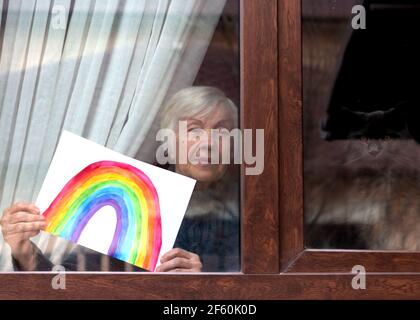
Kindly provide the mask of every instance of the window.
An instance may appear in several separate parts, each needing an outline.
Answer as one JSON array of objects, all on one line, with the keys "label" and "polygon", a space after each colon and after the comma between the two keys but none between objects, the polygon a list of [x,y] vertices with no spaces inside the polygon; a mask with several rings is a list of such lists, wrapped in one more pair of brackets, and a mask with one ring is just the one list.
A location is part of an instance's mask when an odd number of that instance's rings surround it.
[{"label": "window", "polygon": [[[63,233],[41,233],[33,237],[41,229],[42,221],[33,221],[31,208],[16,203],[34,203],[47,173],[61,133],[65,130],[124,154],[195,179],[197,183],[173,247],[184,250],[182,259],[192,259],[190,254],[199,256],[202,267],[194,267],[191,271],[220,272],[240,272],[240,230],[239,165],[234,163],[204,164],[204,148],[214,148],[203,141],[198,147],[199,163],[182,162],[176,152],[167,156],[177,158],[169,164],[157,156],[161,141],[156,137],[161,129],[173,129],[178,140],[184,139],[180,124],[185,120],[187,132],[225,129],[229,131],[239,127],[239,4],[238,0],[150,1],[54,1],[37,1],[6,1],[1,3],[0,99],[1,103],[1,209],[4,213],[3,238],[0,243],[0,271],[51,271],[54,266],[63,266],[66,271],[145,271],[124,261],[99,253],[111,246],[112,234],[108,245],[89,246],[89,239],[95,238],[93,224],[102,222],[110,234],[117,228],[112,207],[109,215],[101,209],[94,213],[95,220],[89,220],[76,240],[66,241]],[[188,134],[187,153],[197,146]],[[172,271],[165,268],[163,262],[160,271]],[[86,243],[88,248],[75,243]],[[166,223],[163,230],[171,228]],[[187,270],[179,266],[175,269]]]}]

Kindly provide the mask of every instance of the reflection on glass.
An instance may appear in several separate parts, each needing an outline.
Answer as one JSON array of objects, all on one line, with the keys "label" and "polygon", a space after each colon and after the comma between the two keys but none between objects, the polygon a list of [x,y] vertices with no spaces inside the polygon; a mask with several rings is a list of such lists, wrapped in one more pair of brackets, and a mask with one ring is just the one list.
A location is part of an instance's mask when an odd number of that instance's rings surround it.
[{"label": "reflection on glass", "polygon": [[166,165],[157,159],[161,143],[156,137],[160,129],[173,129],[177,142],[186,141],[188,153],[206,149],[216,153],[225,146],[210,139],[200,144],[178,128],[180,121],[186,124],[187,132],[233,129],[238,126],[239,84],[238,18],[239,0],[145,1],[132,0],[118,1],[72,1],[5,1],[0,4],[0,205],[1,226],[0,247],[0,271],[51,271],[56,264],[72,271],[144,271],[129,264],[41,232],[46,224],[34,202],[47,172],[61,131],[67,130],[127,155],[196,179],[197,184],[173,248],[165,255],[157,270],[162,272],[239,271],[239,168],[229,164],[204,164],[204,156],[198,156],[198,163],[181,162],[176,154],[165,154],[174,161]]},{"label": "reflection on glass", "polygon": [[305,227],[306,246],[313,248],[365,249],[392,250],[420,250],[420,198],[418,192],[420,185],[420,173],[418,163],[420,156],[418,76],[420,72],[420,48],[416,36],[420,30],[420,1],[357,1],[303,0],[304,145]]}]

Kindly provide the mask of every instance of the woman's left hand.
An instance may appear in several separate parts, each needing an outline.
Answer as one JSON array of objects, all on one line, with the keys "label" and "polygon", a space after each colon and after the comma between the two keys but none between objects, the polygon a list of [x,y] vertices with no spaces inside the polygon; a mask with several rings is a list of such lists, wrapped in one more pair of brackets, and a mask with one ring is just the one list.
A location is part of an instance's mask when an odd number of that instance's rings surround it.
[{"label": "woman's left hand", "polygon": [[155,272],[201,272],[202,264],[200,258],[197,254],[178,248],[174,248],[169,251],[162,256],[160,260],[161,264],[156,268]]}]

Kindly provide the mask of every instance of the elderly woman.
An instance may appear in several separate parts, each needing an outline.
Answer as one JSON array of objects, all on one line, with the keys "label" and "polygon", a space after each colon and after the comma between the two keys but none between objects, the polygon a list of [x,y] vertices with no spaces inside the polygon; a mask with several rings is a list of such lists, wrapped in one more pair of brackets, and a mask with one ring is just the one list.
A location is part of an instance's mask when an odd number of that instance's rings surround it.
[{"label": "elderly woman", "polygon": [[[210,87],[191,87],[180,91],[171,98],[164,109],[161,128],[172,129],[176,137],[176,147],[185,142],[187,154],[200,154],[196,161],[191,161],[191,157],[186,157],[187,161],[180,161],[180,153],[173,154],[173,150],[180,148],[171,148],[168,156],[174,158],[175,165],[169,168],[180,174],[185,175],[197,180],[197,184],[176,240],[174,248],[163,255],[156,272],[239,271],[239,256],[238,181],[234,176],[235,170],[230,170],[227,164],[211,163],[210,154],[215,153],[221,155],[224,146],[216,142],[209,133],[208,139],[197,142],[197,135],[190,134],[198,131],[202,133],[220,129],[233,129],[237,121],[237,109],[221,90]],[[35,204],[17,203],[4,210],[1,222],[4,241],[10,245],[15,270],[52,270],[53,265],[29,239],[35,236],[47,225]],[[82,250],[86,256],[86,270],[100,271],[101,254],[78,246],[74,246],[61,264],[68,270],[77,270],[77,249]],[[127,267],[124,262],[110,258],[110,270],[123,270]],[[186,132],[180,132],[179,127],[180,122],[186,125]],[[134,267],[135,272],[141,270]]]}]

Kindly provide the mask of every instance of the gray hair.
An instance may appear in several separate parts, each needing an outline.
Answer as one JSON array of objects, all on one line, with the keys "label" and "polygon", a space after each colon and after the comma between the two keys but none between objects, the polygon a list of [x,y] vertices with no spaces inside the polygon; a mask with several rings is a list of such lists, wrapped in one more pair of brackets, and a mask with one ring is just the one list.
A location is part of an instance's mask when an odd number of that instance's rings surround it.
[{"label": "gray hair", "polygon": [[181,90],[171,97],[165,105],[163,109],[163,113],[161,121],[161,128],[166,128],[177,131],[179,120],[200,114],[205,116],[212,113],[216,107],[221,105],[224,106],[231,116],[235,126],[237,126],[238,118],[238,110],[234,103],[226,96],[224,92],[217,88],[208,86],[192,86]]}]

